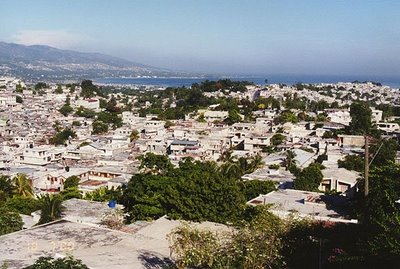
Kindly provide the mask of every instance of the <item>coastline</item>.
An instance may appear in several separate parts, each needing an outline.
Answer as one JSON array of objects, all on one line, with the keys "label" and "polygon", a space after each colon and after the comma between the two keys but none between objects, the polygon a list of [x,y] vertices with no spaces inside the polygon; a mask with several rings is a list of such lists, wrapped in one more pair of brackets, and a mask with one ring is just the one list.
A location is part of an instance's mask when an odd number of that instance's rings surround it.
[{"label": "coastline", "polygon": [[[189,87],[194,83],[201,83],[202,81],[209,80],[230,79],[236,81],[240,81],[244,80],[252,82],[257,85],[276,84],[280,84],[293,85],[298,83],[315,84],[320,84],[324,83],[328,84],[345,83],[350,83],[357,80],[360,81],[373,81],[381,83],[384,86],[388,86],[395,89],[400,89],[400,79],[390,78],[381,78],[377,77],[372,79],[367,77],[353,76],[305,76],[274,75],[272,76],[257,77],[247,76],[230,76],[188,77],[116,77],[98,78],[93,80],[96,84],[108,86],[127,87],[138,87],[142,86],[161,87],[183,87],[181,86]],[[264,81],[267,79],[267,83]]]}]

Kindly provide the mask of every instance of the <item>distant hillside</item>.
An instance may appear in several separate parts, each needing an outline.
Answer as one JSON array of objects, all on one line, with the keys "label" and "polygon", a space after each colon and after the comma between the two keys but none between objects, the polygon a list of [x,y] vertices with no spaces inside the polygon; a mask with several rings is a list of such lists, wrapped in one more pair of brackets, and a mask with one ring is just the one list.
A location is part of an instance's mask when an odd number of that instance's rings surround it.
[{"label": "distant hillside", "polygon": [[98,53],[86,53],[68,50],[63,50],[47,46],[39,45],[28,46],[11,43],[0,42],[0,76],[7,75],[21,77],[26,79],[39,80],[47,79],[52,80],[64,80],[73,79],[92,78],[132,76],[164,76],[168,77],[175,76],[190,76],[187,73],[175,72],[168,70],[141,64],[115,57]]}]

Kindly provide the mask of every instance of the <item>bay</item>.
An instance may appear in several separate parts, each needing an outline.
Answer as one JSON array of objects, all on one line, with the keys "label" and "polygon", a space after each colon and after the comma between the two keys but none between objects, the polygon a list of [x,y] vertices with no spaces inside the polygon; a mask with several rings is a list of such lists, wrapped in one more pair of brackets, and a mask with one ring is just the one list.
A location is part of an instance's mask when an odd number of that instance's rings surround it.
[{"label": "bay", "polygon": [[160,87],[183,87],[181,86],[189,87],[194,83],[200,83],[206,80],[230,79],[236,81],[249,81],[259,85],[266,85],[266,78],[268,84],[276,84],[280,83],[290,85],[298,83],[308,83],[312,84],[319,83],[327,83],[350,82],[357,80],[360,81],[370,81],[379,82],[393,88],[400,88],[400,78],[389,77],[371,76],[338,75],[298,75],[276,74],[272,75],[256,76],[220,76],[198,77],[181,77],[177,78],[173,77],[115,77],[95,79],[94,80],[97,84],[120,85],[134,85],[141,86],[146,85]]}]

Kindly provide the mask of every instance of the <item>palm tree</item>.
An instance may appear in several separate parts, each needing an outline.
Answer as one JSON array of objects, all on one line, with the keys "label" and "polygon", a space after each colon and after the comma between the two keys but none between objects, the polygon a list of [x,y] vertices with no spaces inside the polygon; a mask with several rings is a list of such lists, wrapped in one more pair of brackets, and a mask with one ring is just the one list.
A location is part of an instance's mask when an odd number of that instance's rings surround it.
[{"label": "palm tree", "polygon": [[135,141],[140,138],[139,133],[137,130],[132,130],[131,134],[130,135],[130,142]]},{"label": "palm tree", "polygon": [[19,173],[13,179],[13,183],[15,187],[15,193],[23,197],[33,197],[33,191],[31,182],[27,176],[25,174]]},{"label": "palm tree", "polygon": [[12,181],[9,176],[4,175],[0,175],[0,201],[4,201],[8,198],[13,196],[12,195],[15,193],[15,187]]},{"label": "palm tree", "polygon": [[232,154],[232,150],[227,150],[223,152],[220,156],[218,160],[218,161],[225,162],[234,162],[235,157]]},{"label": "palm tree", "polygon": [[42,202],[40,221],[39,219],[39,224],[42,224],[50,222],[60,218],[63,210],[62,201],[63,201],[61,196],[59,195],[55,195],[47,194],[42,196],[38,199]]},{"label": "palm tree", "polygon": [[233,161],[231,162],[226,162],[220,166],[220,170],[223,175],[228,178],[232,178],[239,177],[242,173],[242,169],[237,161]]},{"label": "palm tree", "polygon": [[253,172],[258,169],[262,167],[264,163],[263,162],[262,158],[260,154],[259,154],[252,156],[250,159],[249,169],[250,171],[248,172]]},{"label": "palm tree", "polygon": [[284,162],[284,166],[286,166],[286,170],[289,170],[291,166],[295,164],[296,160],[295,161],[296,153],[292,150],[287,150],[285,153],[286,158],[285,158]]}]

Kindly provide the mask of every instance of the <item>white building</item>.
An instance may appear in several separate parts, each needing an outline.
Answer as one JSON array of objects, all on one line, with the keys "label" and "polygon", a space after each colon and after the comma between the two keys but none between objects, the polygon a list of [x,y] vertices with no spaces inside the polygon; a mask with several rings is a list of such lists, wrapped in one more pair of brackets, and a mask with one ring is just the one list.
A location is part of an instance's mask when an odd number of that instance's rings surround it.
[{"label": "white building", "polygon": [[17,105],[16,99],[16,95],[10,95],[8,96],[0,96],[0,107],[12,107]]},{"label": "white building", "polygon": [[96,99],[92,98],[90,99],[84,99],[76,100],[75,102],[75,106],[77,107],[81,107],[81,106],[88,109],[95,110],[99,109],[100,107],[100,103],[99,99]]},{"label": "white building", "polygon": [[228,111],[205,111],[204,114],[204,118],[207,122],[220,121],[224,121],[229,115]]},{"label": "white building", "polygon": [[378,122],[382,121],[382,119],[383,111],[372,108],[371,107],[372,115],[372,119],[371,117],[372,122],[378,123]]},{"label": "white building", "polygon": [[325,113],[327,113],[327,118],[328,118],[330,122],[337,123],[339,123],[347,126],[350,124],[351,120],[350,112],[348,110],[338,109],[327,109],[326,108]]},{"label": "white building", "polygon": [[51,155],[48,150],[49,149],[41,148],[26,148],[22,154],[23,155],[16,155],[14,160],[18,163],[28,164],[33,165],[38,165],[42,166],[45,165],[50,164],[52,159]]}]

